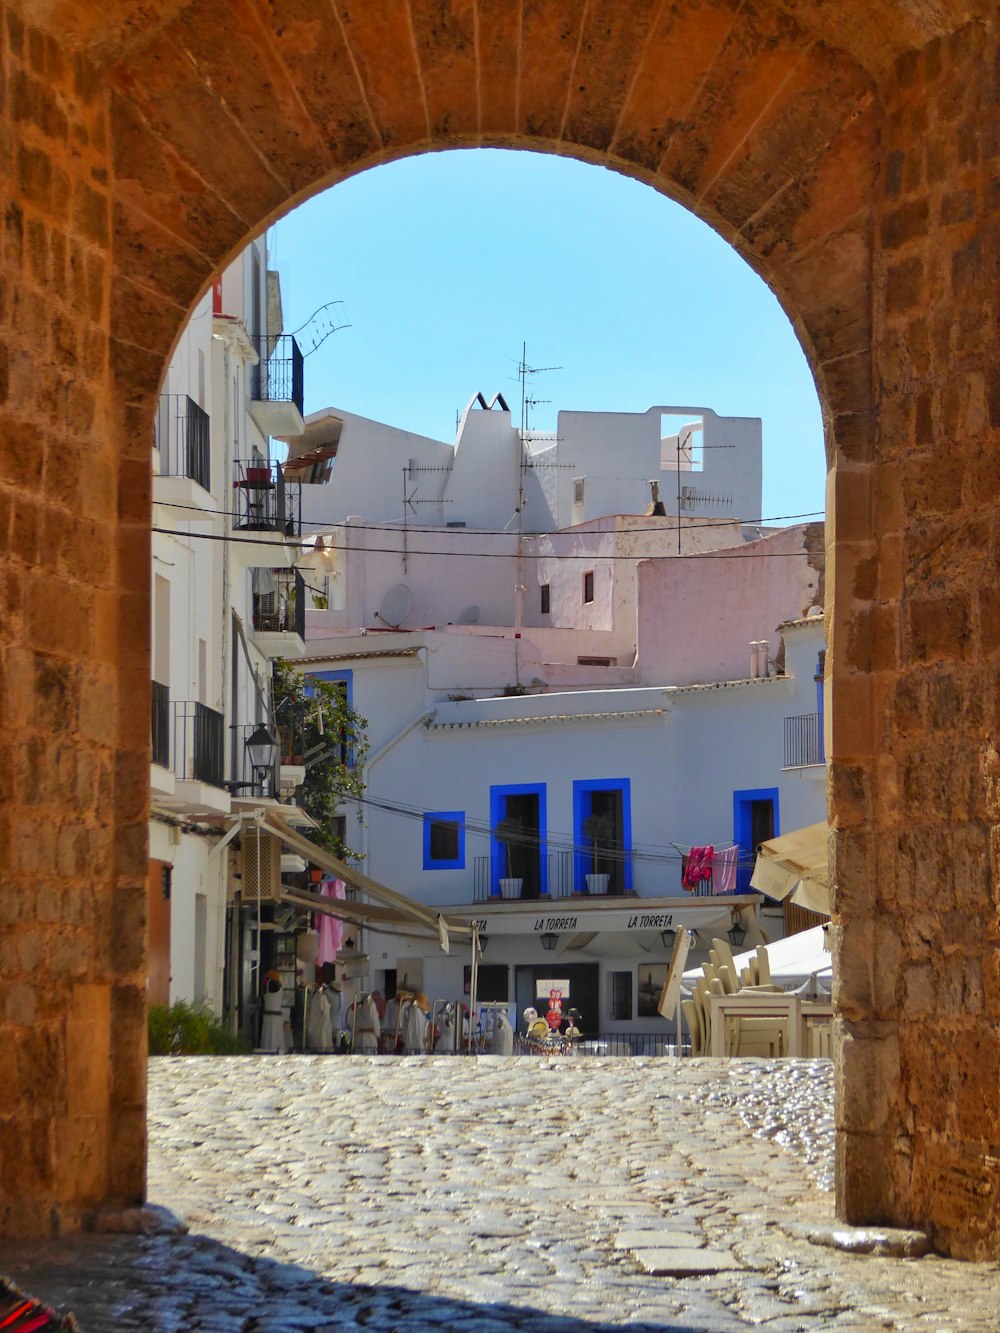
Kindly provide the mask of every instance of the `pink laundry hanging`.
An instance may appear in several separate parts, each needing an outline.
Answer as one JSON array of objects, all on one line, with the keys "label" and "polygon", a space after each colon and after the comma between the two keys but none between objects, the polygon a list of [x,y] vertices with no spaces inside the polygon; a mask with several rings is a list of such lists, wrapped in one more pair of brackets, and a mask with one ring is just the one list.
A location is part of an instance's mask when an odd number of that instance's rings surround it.
[{"label": "pink laundry hanging", "polygon": [[714,849],[712,845],[705,846],[691,847],[684,864],[682,875],[682,886],[689,891],[695,891],[699,884],[712,878],[712,871],[714,856]]},{"label": "pink laundry hanging", "polygon": [[[316,959],[316,965],[334,962],[343,943],[344,931],[343,921],[326,913],[316,913],[319,918],[318,931],[318,947]],[[325,879],[320,885],[320,895],[327,898],[345,900],[345,885],[342,879]]]},{"label": "pink laundry hanging", "polygon": [[712,879],[712,894],[722,894],[732,892],[736,887],[739,844],[733,846],[717,852],[715,856],[715,864]]}]

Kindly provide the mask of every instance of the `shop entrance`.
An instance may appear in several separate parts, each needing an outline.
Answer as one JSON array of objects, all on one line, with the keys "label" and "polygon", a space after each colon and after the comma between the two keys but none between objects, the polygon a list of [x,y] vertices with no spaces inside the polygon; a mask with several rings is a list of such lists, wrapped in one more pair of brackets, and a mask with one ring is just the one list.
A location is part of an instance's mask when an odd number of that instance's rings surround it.
[{"label": "shop entrance", "polygon": [[578,1026],[584,1036],[595,1035],[599,1029],[599,968],[597,964],[567,964],[555,958],[551,963],[515,967],[515,995],[519,1019],[527,1006],[535,1007],[542,1016],[548,1007],[549,988],[545,988],[543,994],[539,996],[539,983],[550,981],[568,983],[568,991],[562,995],[562,1007],[564,1015],[572,1008],[578,1009],[580,1016]]}]

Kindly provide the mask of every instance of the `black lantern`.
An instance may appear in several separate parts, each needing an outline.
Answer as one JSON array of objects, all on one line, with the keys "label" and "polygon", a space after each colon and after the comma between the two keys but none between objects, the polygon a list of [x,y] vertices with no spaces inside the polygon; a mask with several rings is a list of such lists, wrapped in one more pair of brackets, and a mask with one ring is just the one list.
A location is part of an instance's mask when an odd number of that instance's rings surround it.
[{"label": "black lantern", "polygon": [[553,951],[556,947],[558,940],[558,936],[556,933],[548,932],[542,934],[540,938],[543,950],[548,951]]},{"label": "black lantern", "polygon": [[732,924],[727,933],[730,941],[733,946],[737,948],[741,946],[745,939],[747,932],[746,928],[743,924],[741,916],[734,913],[733,917]]},{"label": "black lantern", "polygon": [[245,747],[253,770],[262,786],[267,775],[273,771],[278,751],[278,743],[265,724],[261,722],[246,740]]},{"label": "black lantern", "polygon": [[676,937],[676,930],[669,927],[661,931],[661,939],[664,949],[669,950],[673,949]]}]

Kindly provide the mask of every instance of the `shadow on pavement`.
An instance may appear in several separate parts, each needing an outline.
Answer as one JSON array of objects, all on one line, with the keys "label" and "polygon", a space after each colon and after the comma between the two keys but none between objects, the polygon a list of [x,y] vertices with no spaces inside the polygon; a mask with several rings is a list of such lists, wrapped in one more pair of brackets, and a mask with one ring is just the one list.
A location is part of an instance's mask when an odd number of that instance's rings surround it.
[{"label": "shadow on pavement", "polygon": [[[477,1303],[395,1285],[375,1286],[344,1283],[290,1262],[244,1253],[201,1235],[81,1235],[8,1247],[0,1260],[4,1273],[36,1297],[76,1316],[82,1333],[179,1333],[198,1330],[214,1333],[324,1333],[364,1329],[372,1333],[499,1333],[511,1329],[540,1333],[618,1333],[622,1325],[498,1301]],[[721,1304],[711,1301],[723,1321],[707,1316],[706,1293],[689,1293],[703,1311],[664,1320],[651,1317],[628,1323],[630,1333],[687,1333],[730,1326]],[[674,1307],[687,1303],[675,1292]]]}]

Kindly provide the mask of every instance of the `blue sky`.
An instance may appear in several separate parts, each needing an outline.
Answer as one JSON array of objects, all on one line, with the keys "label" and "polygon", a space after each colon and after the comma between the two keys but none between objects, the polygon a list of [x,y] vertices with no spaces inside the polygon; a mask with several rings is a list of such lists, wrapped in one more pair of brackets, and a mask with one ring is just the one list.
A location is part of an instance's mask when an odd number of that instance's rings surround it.
[{"label": "blue sky", "polygon": [[525,342],[529,365],[561,368],[532,378],[533,397],[552,400],[535,408],[530,423],[536,430],[553,430],[558,409],[642,411],[652,404],[705,405],[724,415],[760,416],[764,424],[764,518],[820,511],[824,504],[824,464],[820,409],[810,371],[790,324],[770,290],[712,229],[653,189],[610,171],[564,158],[496,150],[466,150],[423,155],[373,169],[338,185],[281,220],[269,233],[272,263],[281,273],[286,331],[295,330],[325,301],[341,300],[335,319],[347,324],[306,359],[306,411],[331,405],[442,440],[454,439],[455,415],[479,389],[489,397],[499,390],[519,413],[517,365]]}]

